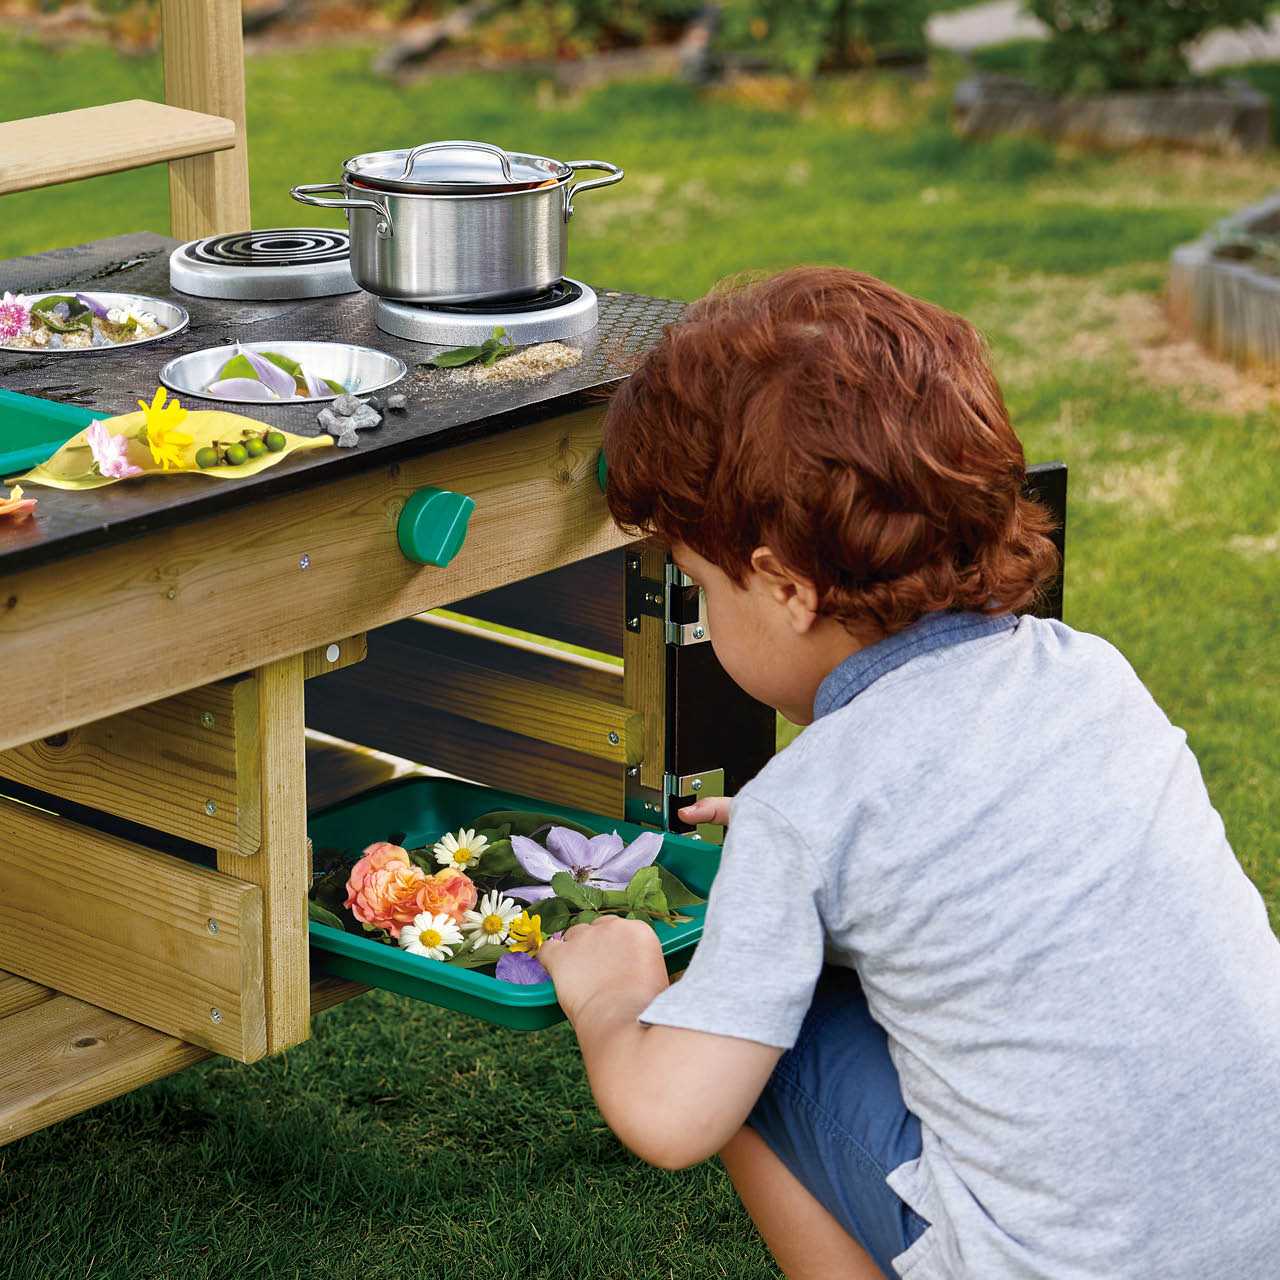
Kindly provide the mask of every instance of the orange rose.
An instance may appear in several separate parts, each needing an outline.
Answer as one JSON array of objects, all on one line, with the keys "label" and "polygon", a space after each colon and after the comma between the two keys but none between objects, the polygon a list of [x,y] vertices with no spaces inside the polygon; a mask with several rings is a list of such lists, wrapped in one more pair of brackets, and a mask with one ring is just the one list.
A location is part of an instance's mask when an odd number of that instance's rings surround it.
[{"label": "orange rose", "polygon": [[419,891],[418,897],[422,905],[420,909],[435,914],[445,913],[456,923],[461,923],[464,914],[475,906],[477,899],[477,890],[471,879],[464,873],[452,867],[448,867],[427,878]]},{"label": "orange rose", "polygon": [[384,929],[398,939],[401,927],[409,923],[425,908],[421,903],[422,891],[431,880],[421,868],[411,862],[404,848],[385,842],[378,842],[367,847],[363,855],[352,868],[347,884],[347,897],[344,903],[361,922]]}]

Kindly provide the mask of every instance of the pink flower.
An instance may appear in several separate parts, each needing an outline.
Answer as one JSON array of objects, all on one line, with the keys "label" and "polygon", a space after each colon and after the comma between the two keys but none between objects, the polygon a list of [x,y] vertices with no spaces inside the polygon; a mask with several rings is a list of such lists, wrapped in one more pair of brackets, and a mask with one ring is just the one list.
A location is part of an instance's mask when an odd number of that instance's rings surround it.
[{"label": "pink flower", "polygon": [[347,884],[347,897],[344,903],[362,923],[385,930],[398,940],[401,927],[412,923],[415,916],[430,908],[419,898],[428,878],[426,872],[411,862],[404,848],[385,842],[378,842],[367,847],[352,869]]},{"label": "pink flower", "polygon": [[465,873],[453,867],[448,867],[427,878],[418,896],[423,904],[421,909],[437,914],[446,914],[456,923],[461,923],[466,912],[476,906],[477,892],[475,885]]},{"label": "pink flower", "polygon": [[25,298],[21,295],[16,296],[6,291],[0,301],[0,341],[8,341],[24,336],[30,332],[31,322],[31,312]]},{"label": "pink flower", "polygon": [[104,477],[125,478],[142,474],[142,468],[128,462],[126,455],[128,440],[122,435],[111,435],[104,423],[95,419],[86,430],[85,437],[100,472]]}]

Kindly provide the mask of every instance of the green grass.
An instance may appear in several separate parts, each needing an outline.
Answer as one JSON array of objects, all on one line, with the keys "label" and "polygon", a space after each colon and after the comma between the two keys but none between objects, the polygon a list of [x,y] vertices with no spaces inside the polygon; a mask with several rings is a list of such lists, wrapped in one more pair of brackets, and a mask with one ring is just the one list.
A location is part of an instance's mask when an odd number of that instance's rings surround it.
[{"label": "green grass", "polygon": [[[1133,323],[1152,314],[1170,248],[1268,188],[1267,166],[1181,157],[1089,157],[1026,140],[968,145],[948,133],[943,88],[882,80],[823,85],[802,111],[777,112],[667,86],[617,86],[578,103],[558,104],[521,76],[458,76],[397,89],[368,78],[366,49],[255,58],[248,67],[255,221],[264,226],[314,220],[287,197],[290,184],[333,179],[347,154],[434,137],[480,136],[564,157],[595,155],[627,166],[626,183],[582,198],[573,229],[573,271],[605,285],[691,299],[727,273],[816,261],[855,265],[973,316],[988,334],[1030,458],[1064,457],[1073,467],[1066,597],[1068,621],[1118,643],[1175,722],[1186,727],[1237,852],[1276,913],[1279,902],[1280,685],[1275,601],[1280,598],[1280,442],[1274,409],[1232,410],[1223,397],[1149,378]],[[756,1277],[773,1272],[716,1166],[671,1176],[640,1167],[602,1130],[566,1028],[524,1038],[380,994],[324,1015],[310,1044],[250,1068],[211,1063],[0,1151],[0,1275],[16,1277],[388,1277]],[[163,172],[151,171],[3,199],[0,256],[168,224]],[[87,47],[54,54],[0,42],[0,116],[159,93],[157,64]]]}]

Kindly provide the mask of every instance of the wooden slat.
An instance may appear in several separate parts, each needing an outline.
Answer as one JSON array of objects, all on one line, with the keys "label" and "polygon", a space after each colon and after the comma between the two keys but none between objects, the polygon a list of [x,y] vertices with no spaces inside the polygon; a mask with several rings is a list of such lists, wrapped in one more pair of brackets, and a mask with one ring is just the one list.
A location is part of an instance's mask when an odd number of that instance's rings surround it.
[{"label": "wooden slat", "polygon": [[171,163],[169,175],[171,235],[182,240],[214,234],[247,230],[252,226],[246,136],[244,58],[240,0],[161,0],[165,97],[170,104],[227,118],[234,125],[234,146],[230,150]]},{"label": "wooden slat", "polygon": [[56,994],[52,989],[8,973],[0,972],[0,1019],[34,1006],[50,998]]},{"label": "wooden slat", "polygon": [[313,813],[368,791],[412,770],[410,763],[367,748],[329,738],[308,730],[306,741],[306,772],[308,813]]},{"label": "wooden slat", "polygon": [[135,1020],[247,1062],[260,1058],[267,1048],[262,989],[262,895],[257,888],[27,806],[0,800],[0,965],[8,971],[109,1008]]},{"label": "wooden slat", "polygon": [[621,553],[612,551],[459,602],[451,608],[458,613],[619,657],[623,654],[623,617],[624,586]]},{"label": "wooden slat", "polygon": [[[666,742],[666,653],[664,620],[659,617],[642,614],[639,632],[624,631],[624,703],[644,715],[643,748],[639,779],[642,786],[661,790],[664,781]],[[630,551],[641,555],[641,576],[659,581],[664,579],[666,552],[663,547],[653,542],[646,542]]]},{"label": "wooden slat", "polygon": [[237,758],[245,748],[236,735],[255,732],[254,724],[238,723],[235,685],[219,682],[0,753],[0,777],[211,847],[249,855],[257,850],[260,838],[259,797],[255,781],[237,770]]},{"label": "wooden slat", "polygon": [[[5,716],[0,719],[0,749],[30,741],[319,645],[338,635],[364,631],[625,543],[628,539],[611,522],[593,476],[602,412],[595,408],[193,522],[187,522],[90,553],[9,576],[1,581],[0,643],[6,662]],[[466,493],[477,500],[465,545],[447,570],[421,566],[404,559],[396,544],[395,523],[404,500],[425,484]],[[102,618],[129,640],[130,666],[120,679],[103,681],[100,667]]]},{"label": "wooden slat", "polygon": [[259,887],[262,896],[263,958],[267,1047],[272,1054],[306,1039],[308,1032],[308,960],[306,898],[310,880],[306,828],[305,761],[305,732],[303,710],[303,659],[299,654],[259,669],[252,679],[240,683],[242,719],[257,718],[256,751],[239,764],[246,776],[259,779],[261,798],[261,846],[254,855],[245,857],[218,851],[218,870]]},{"label": "wooden slat", "polygon": [[[471,663],[444,651],[451,638],[445,633],[437,633],[444,643],[420,647],[400,641],[403,632],[387,628],[372,637],[370,659],[334,678],[352,693],[375,695],[390,687],[407,710],[425,709],[446,712],[495,728],[618,764],[639,762],[643,729],[642,717],[618,704],[491,665],[481,665],[486,655],[475,646],[462,648],[482,661]],[[536,665],[536,656],[512,651],[508,657],[521,660],[512,665]],[[410,628],[427,640],[433,639],[430,628],[411,623]],[[570,667],[565,672],[608,681],[594,672],[576,673]],[[496,645],[487,649],[503,653]]]},{"label": "wooden slat", "polygon": [[[51,992],[49,999],[0,1020],[0,1146],[212,1056],[211,1051],[67,996]],[[311,1012],[319,1012],[366,990],[362,985],[324,976],[311,985]],[[0,993],[9,975],[0,975]]]},{"label": "wooden slat", "polygon": [[343,669],[364,660],[367,655],[367,638],[364,632],[305,651],[303,655],[304,678],[309,679]]},{"label": "wooden slat", "polygon": [[225,151],[236,146],[236,124],[221,116],[143,100],[128,101],[0,123],[0,194],[50,186],[174,159]]}]

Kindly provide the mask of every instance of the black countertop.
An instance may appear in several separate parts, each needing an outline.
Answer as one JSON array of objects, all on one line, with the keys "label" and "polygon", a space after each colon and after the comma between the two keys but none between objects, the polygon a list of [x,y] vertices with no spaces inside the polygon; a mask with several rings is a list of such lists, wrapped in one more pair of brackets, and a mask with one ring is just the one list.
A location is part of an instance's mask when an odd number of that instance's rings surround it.
[{"label": "black countertop", "polygon": [[[372,296],[362,292],[327,298],[277,302],[240,302],[198,298],[170,291],[168,257],[178,242],[152,233],[138,233],[0,263],[0,291],[103,290],[171,297],[191,313],[190,328],[173,337],[143,346],[65,354],[0,352],[0,387],[101,410],[102,416],[129,412],[155,391],[160,367],[176,355],[238,341],[300,340],[345,341],[396,354],[410,367],[408,376],[385,393],[402,392],[409,398],[406,413],[386,413],[381,428],[360,433],[358,448],[314,450],[296,454],[256,476],[232,482],[187,475],[124,482],[85,492],[31,486],[28,495],[40,499],[33,518],[18,526],[0,522],[0,573],[19,570],[179,523],[582,408],[602,398],[625,376],[627,358],[649,347],[684,304],[597,288],[600,312],[598,328],[584,338],[570,340],[584,352],[580,364],[537,380],[479,385],[459,384],[434,372],[415,369],[439,348],[395,338],[375,328]],[[190,408],[227,408],[306,436],[320,434],[315,405],[236,405],[192,399]]]}]

